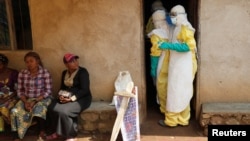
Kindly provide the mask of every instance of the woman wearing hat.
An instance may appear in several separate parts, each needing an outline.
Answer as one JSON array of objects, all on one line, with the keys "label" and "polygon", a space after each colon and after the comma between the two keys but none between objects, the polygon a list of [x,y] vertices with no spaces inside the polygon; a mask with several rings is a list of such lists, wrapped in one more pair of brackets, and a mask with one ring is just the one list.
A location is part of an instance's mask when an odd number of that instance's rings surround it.
[{"label": "woman wearing hat", "polygon": [[[17,83],[18,71],[14,69],[8,67],[9,60],[8,59],[4,54],[0,54],[0,99],[5,97],[6,94],[12,93],[16,91],[16,87],[15,87]],[[4,119],[5,122],[10,123],[10,121],[9,110],[14,106],[17,101],[17,96],[15,96],[10,99],[0,104],[0,119],[1,121]],[[4,122],[2,122],[3,124],[1,125],[0,126],[0,131],[2,131],[4,130]]]},{"label": "woman wearing hat", "polygon": [[53,100],[49,107],[48,114],[52,131],[52,134],[46,137],[47,140],[52,140],[58,138],[59,136],[64,138],[67,141],[72,141],[76,140],[77,134],[77,119],[79,114],[90,106],[92,99],[90,88],[90,83],[88,70],[83,67],[79,66],[78,56],[70,53],[66,53],[63,58],[64,65],[66,66],[66,70],[62,71],[61,84],[60,89],[58,93],[58,97]]}]

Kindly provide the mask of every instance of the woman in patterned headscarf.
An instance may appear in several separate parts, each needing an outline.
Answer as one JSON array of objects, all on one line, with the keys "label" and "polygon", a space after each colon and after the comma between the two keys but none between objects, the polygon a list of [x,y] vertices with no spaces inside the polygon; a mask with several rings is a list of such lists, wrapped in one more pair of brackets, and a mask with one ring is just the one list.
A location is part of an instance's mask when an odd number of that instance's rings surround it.
[{"label": "woman in patterned headscarf", "polygon": [[[10,123],[9,109],[11,109],[15,104],[17,100],[17,97],[15,91],[16,91],[16,87],[15,87],[17,83],[18,71],[14,69],[8,67],[9,60],[8,59],[4,54],[0,54],[0,100],[1,98],[0,105],[0,118],[3,118],[5,122]],[[12,94],[10,99],[6,100],[4,100],[7,95]],[[0,125],[0,131],[3,131],[4,129],[4,124]]]}]

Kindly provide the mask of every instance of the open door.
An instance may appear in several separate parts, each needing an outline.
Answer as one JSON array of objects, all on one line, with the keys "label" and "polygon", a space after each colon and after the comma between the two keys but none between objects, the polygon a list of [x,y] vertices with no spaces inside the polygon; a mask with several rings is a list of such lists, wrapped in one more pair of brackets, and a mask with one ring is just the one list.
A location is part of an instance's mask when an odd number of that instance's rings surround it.
[{"label": "open door", "polygon": [[[193,26],[196,30],[195,34],[196,42],[198,37],[197,35],[198,27],[198,0],[161,0],[161,1],[163,4],[168,13],[170,11],[172,7],[179,4],[183,6],[184,6],[188,16],[188,19]],[[151,45],[150,40],[147,36],[145,31],[145,39],[144,37],[145,45],[145,52],[146,76],[146,84],[147,104],[147,108],[152,107],[158,107],[158,105],[156,101],[156,89],[151,76],[150,73],[150,51]],[[152,14],[152,9],[151,11],[152,3],[156,0],[144,0],[144,29],[146,29],[146,26],[148,21]],[[194,95],[191,102],[192,111],[194,112],[193,115],[196,115],[196,105],[197,101],[196,88],[196,79],[194,82]]]}]

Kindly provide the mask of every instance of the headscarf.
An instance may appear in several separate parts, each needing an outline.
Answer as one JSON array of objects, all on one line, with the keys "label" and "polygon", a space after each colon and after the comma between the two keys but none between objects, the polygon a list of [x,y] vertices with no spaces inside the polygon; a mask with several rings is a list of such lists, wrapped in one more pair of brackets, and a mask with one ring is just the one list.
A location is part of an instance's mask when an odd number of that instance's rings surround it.
[{"label": "headscarf", "polygon": [[2,64],[7,65],[9,61],[7,57],[8,56],[3,55],[5,54],[0,54],[0,62],[2,62]]}]

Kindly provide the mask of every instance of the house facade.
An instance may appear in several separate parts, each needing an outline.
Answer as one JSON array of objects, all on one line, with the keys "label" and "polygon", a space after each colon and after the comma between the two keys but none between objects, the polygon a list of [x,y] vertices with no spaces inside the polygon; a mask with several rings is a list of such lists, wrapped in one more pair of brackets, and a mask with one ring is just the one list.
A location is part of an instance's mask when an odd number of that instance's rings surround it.
[{"label": "house facade", "polygon": [[[147,114],[147,110],[146,73],[145,49],[145,45],[143,9],[144,4],[142,0],[51,0],[29,0],[29,6],[32,32],[33,50],[40,54],[45,67],[52,73],[53,81],[53,92],[56,93],[59,88],[60,83],[61,71],[65,68],[62,59],[64,54],[68,52],[74,53],[78,55],[80,65],[87,68],[90,75],[91,89],[94,101],[111,101],[114,94],[114,82],[120,71],[129,71],[135,84],[138,88],[138,94],[140,109],[140,118],[142,122]],[[250,5],[250,0],[244,0],[238,1],[232,0],[200,0],[195,7],[198,13],[196,30],[198,54],[199,58],[198,63],[198,72],[196,78],[194,101],[194,105],[197,118],[199,117],[199,112],[203,103],[212,102],[250,102],[250,97],[249,93],[250,89],[250,62],[250,42],[249,38],[250,28],[250,13],[249,9]],[[24,68],[23,56],[29,50],[1,50],[1,53],[5,53],[10,59],[9,66],[19,70]]]}]

